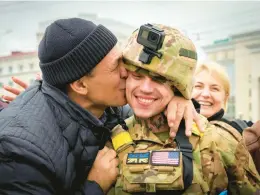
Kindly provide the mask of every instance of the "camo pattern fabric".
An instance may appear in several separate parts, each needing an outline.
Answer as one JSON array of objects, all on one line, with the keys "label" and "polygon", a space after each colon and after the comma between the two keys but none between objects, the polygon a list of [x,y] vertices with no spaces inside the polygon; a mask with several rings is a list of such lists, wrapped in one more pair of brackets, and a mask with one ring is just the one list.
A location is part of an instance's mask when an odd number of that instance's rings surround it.
[{"label": "camo pattern fabric", "polygon": [[[227,130],[219,126],[212,125],[203,117],[201,117],[204,123],[206,130],[202,137],[197,135],[195,129],[189,140],[193,147],[193,180],[191,185],[183,193],[182,166],[177,167],[167,166],[156,167],[149,164],[143,165],[130,165],[126,163],[127,153],[124,154],[124,158],[120,159],[120,175],[117,180],[116,185],[109,193],[109,195],[123,195],[136,194],[141,195],[146,194],[150,190],[155,188],[156,192],[153,194],[168,194],[201,195],[206,194],[215,195],[228,189],[228,194],[239,195],[248,195],[256,193],[260,188],[260,178],[250,154],[247,150],[241,135],[237,134],[236,130]],[[126,121],[129,128],[129,132],[135,144],[136,144],[132,152],[145,152],[155,150],[166,150],[168,142],[162,142],[157,136],[144,126],[142,122],[132,117]]]},{"label": "camo pattern fabric", "polygon": [[155,26],[161,28],[165,33],[165,38],[161,49],[158,50],[158,52],[162,53],[162,58],[154,57],[153,58],[150,64],[143,64],[140,60],[139,62],[139,57],[143,49],[143,46],[136,42],[138,31],[137,29],[129,39],[125,48],[123,51],[123,57],[125,64],[126,68],[131,71],[136,71],[140,73],[148,74],[150,76],[155,78],[155,80],[163,81],[167,81],[173,86],[177,88],[183,96],[187,99],[191,99],[192,79],[197,60],[197,55],[195,47],[191,40],[176,29],[163,25],[156,24]]}]

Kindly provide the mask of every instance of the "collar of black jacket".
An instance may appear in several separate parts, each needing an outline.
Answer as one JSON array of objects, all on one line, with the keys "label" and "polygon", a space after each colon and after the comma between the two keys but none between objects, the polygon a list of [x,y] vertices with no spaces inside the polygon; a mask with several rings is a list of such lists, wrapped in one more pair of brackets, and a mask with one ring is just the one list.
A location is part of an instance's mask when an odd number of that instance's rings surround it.
[{"label": "collar of black jacket", "polygon": [[55,103],[56,102],[61,105],[65,109],[69,112],[72,117],[77,119],[77,120],[81,119],[84,121],[90,122],[95,125],[101,126],[104,124],[106,116],[105,112],[100,119],[99,119],[92,114],[87,110],[83,108],[69,99],[69,97],[63,92],[51,85],[45,82],[42,82],[42,89],[41,89],[44,94],[49,96],[51,98],[55,99]]},{"label": "collar of black jacket", "polygon": [[200,113],[200,105],[196,100],[192,98],[192,102],[197,112]]},{"label": "collar of black jacket", "polygon": [[110,130],[104,126],[105,122],[106,124],[107,116],[105,112],[102,117],[99,119],[97,118],[93,115],[87,110],[81,107],[77,104],[70,100],[68,96],[65,93],[43,81],[41,87],[41,91],[52,100],[54,101],[62,107],[68,113],[69,117],[81,125],[88,127],[93,133],[97,138],[99,140],[107,140],[110,135]]},{"label": "collar of black jacket", "polygon": [[219,111],[212,115],[213,116],[208,117],[208,121],[221,120],[223,118],[224,114],[225,114],[224,109],[220,109]]}]

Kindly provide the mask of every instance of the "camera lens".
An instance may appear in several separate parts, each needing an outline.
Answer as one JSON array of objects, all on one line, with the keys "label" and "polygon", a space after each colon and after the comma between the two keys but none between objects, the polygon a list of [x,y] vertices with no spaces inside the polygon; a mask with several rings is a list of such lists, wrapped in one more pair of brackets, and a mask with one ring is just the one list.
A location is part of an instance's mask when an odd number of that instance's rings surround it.
[{"label": "camera lens", "polygon": [[157,43],[159,39],[159,35],[153,32],[150,32],[149,35],[148,40],[154,43]]}]

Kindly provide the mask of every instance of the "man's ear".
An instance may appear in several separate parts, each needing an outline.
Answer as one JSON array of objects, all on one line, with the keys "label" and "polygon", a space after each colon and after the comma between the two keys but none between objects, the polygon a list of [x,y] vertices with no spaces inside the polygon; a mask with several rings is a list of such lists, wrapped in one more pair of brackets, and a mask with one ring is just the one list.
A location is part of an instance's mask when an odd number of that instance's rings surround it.
[{"label": "man's ear", "polygon": [[77,93],[81,95],[86,95],[88,92],[88,86],[86,81],[86,77],[84,76],[78,80],[71,83],[69,85],[71,89],[72,90]]}]

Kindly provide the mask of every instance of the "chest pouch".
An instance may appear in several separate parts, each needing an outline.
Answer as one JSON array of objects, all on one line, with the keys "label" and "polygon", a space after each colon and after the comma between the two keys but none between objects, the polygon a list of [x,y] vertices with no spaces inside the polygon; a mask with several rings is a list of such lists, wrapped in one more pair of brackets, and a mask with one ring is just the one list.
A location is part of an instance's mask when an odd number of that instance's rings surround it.
[{"label": "chest pouch", "polygon": [[184,190],[183,174],[183,170],[182,153],[180,150],[164,150],[144,151],[125,154],[122,164],[122,173],[123,190],[129,193],[142,192],[154,192],[164,190]]}]

